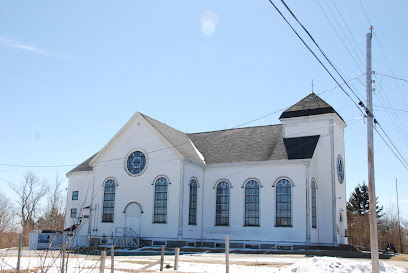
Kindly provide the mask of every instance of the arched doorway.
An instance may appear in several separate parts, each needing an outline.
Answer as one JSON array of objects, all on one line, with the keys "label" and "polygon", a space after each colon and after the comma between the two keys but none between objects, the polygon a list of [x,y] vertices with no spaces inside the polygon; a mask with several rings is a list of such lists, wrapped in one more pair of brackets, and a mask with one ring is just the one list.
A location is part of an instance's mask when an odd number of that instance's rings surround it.
[{"label": "arched doorway", "polygon": [[130,228],[131,229],[139,236],[141,235],[141,213],[143,213],[142,209],[139,203],[135,202],[130,202],[125,208],[125,221],[124,225],[125,229],[125,232],[130,232]]}]

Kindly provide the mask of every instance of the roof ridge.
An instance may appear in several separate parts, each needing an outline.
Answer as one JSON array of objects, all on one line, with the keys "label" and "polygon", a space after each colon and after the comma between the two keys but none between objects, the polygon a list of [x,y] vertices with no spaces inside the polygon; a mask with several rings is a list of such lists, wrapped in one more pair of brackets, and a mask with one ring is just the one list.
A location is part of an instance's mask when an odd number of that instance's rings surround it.
[{"label": "roof ridge", "polygon": [[253,128],[264,127],[281,126],[283,125],[281,124],[272,124],[270,125],[263,125],[255,126],[243,127],[235,128],[223,129],[219,130],[207,131],[192,133],[186,133],[188,137],[188,135],[199,134],[210,133],[221,132],[234,130],[245,129]]},{"label": "roof ridge", "polygon": [[178,131],[184,134],[187,134],[175,128],[160,121],[156,119],[144,114],[140,112],[137,112],[141,115],[150,123],[150,121],[145,118],[148,118],[154,120],[154,121],[159,123],[174,130]]}]

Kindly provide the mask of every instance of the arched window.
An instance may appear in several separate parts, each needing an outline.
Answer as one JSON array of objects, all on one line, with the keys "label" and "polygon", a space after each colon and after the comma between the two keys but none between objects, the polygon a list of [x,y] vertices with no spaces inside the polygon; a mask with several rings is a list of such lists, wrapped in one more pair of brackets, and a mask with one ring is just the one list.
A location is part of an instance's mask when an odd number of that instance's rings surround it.
[{"label": "arched window", "polygon": [[155,185],[154,206],[154,218],[153,222],[156,223],[166,223],[167,219],[167,191],[168,183],[166,178],[164,177],[160,177],[155,181]]},{"label": "arched window", "polygon": [[312,179],[311,185],[311,189],[312,207],[312,228],[317,228],[317,200],[316,198],[317,194],[317,190],[316,183],[315,179]]},{"label": "arched window", "polygon": [[259,184],[256,180],[251,180],[246,183],[245,188],[245,226],[259,226]]},{"label": "arched window", "polygon": [[230,186],[228,182],[226,181],[221,181],[217,184],[216,189],[216,225],[224,226],[228,226],[229,224],[229,204]]},{"label": "arched window", "polygon": [[104,189],[104,194],[103,209],[102,222],[113,222],[114,212],[115,191],[115,182],[113,179],[109,179],[105,182]]},{"label": "arched window", "polygon": [[190,183],[189,202],[189,225],[196,225],[197,223],[197,182],[195,179],[191,179]]},{"label": "arched window", "polygon": [[292,186],[290,181],[286,179],[280,179],[276,184],[276,226],[287,227],[291,227],[292,225],[291,212],[291,186]]}]

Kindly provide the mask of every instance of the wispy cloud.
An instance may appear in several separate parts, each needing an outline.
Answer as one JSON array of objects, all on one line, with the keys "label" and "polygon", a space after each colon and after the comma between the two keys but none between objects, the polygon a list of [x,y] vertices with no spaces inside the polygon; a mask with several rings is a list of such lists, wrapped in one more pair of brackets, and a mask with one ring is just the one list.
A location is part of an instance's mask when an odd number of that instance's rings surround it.
[{"label": "wispy cloud", "polygon": [[72,56],[71,55],[59,54],[46,51],[39,48],[33,45],[25,44],[16,41],[12,39],[7,38],[3,36],[0,36],[0,45],[6,46],[23,50],[28,51],[39,54],[52,57],[64,58],[68,58]]}]

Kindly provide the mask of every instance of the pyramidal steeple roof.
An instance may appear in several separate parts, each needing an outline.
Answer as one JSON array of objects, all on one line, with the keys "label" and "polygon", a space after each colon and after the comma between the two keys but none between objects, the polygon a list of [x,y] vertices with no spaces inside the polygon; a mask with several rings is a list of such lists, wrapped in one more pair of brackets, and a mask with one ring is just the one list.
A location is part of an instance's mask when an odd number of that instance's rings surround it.
[{"label": "pyramidal steeple roof", "polygon": [[307,96],[283,112],[279,119],[284,119],[286,118],[299,117],[317,115],[330,113],[334,113],[341,117],[331,106],[318,96],[314,93],[312,93]]}]

